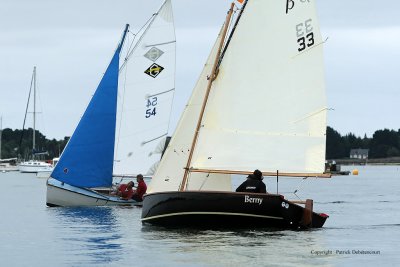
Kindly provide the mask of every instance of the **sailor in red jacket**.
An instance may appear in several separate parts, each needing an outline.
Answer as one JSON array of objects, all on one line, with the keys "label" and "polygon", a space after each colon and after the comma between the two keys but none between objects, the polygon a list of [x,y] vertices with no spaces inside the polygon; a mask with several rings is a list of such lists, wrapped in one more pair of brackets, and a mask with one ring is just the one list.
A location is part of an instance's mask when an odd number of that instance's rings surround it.
[{"label": "sailor in red jacket", "polygon": [[139,202],[143,201],[143,196],[146,192],[147,190],[147,186],[144,181],[143,179],[143,175],[142,174],[138,174],[137,177],[137,183],[138,183],[136,191],[134,191],[132,198],[133,199]]},{"label": "sailor in red jacket", "polygon": [[132,187],[133,189],[134,183],[131,181],[126,184],[121,184],[118,189],[117,194],[119,196],[123,199],[129,200],[128,199],[132,198],[133,192],[134,194]]}]

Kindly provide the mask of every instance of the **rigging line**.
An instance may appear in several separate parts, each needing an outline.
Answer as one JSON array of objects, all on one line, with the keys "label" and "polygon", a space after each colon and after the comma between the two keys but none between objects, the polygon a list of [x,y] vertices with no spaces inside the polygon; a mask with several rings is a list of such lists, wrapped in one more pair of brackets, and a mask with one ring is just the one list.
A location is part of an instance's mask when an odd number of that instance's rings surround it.
[{"label": "rigging line", "polygon": [[[144,30],[139,39],[135,44],[131,51],[130,51],[128,55],[125,59],[124,62],[120,68],[120,71],[125,65],[129,58],[133,53],[138,46],[140,42],[143,38],[146,33],[154,21],[156,17],[159,13],[157,12],[158,13],[154,13],[148,20],[140,29],[137,33],[138,33],[144,29]],[[164,1],[164,4],[160,7],[159,11],[164,7],[165,3]]]},{"label": "rigging line", "polygon": [[303,184],[303,182],[309,177],[304,177],[300,182],[300,183],[297,188],[293,193],[300,201],[302,199],[296,194],[300,189]]},{"label": "rigging line", "polygon": [[[151,20],[152,18],[158,14],[159,13],[154,13],[143,25],[136,33],[132,33],[131,31],[131,33],[134,37],[128,50],[128,52],[131,50],[132,46],[134,43],[134,41],[139,33],[140,33]],[[126,61],[129,55],[130,54],[129,53],[127,53],[128,55],[125,59]]]},{"label": "rigging line", "polygon": [[[45,118],[46,114],[46,112],[44,108],[42,98],[41,96],[40,85],[38,87],[38,82],[35,83],[37,83],[36,88],[37,99],[39,99],[35,102],[39,103],[39,104],[40,111],[35,113],[37,114],[44,114],[40,116],[40,124],[38,125],[42,125],[42,133],[47,133],[46,128],[47,130]],[[36,128],[38,128],[37,126]]]},{"label": "rigging line", "polygon": [[168,133],[167,133],[165,134],[164,134],[160,136],[147,141],[142,142],[141,144],[142,146],[148,143],[152,142],[161,138],[165,136],[167,136]]},{"label": "rigging line", "polygon": [[203,181],[199,189],[199,190],[203,190],[202,189],[207,181],[208,181],[209,177],[210,177],[210,173],[209,172],[206,176],[206,177]]},{"label": "rigging line", "polygon": [[169,44],[176,43],[176,40],[174,40],[172,41],[166,42],[154,44],[147,45],[143,46],[147,48],[148,47],[158,46],[165,45]]},{"label": "rigging line", "polygon": [[[127,73],[128,67],[126,67],[123,79],[123,84],[122,97],[121,95],[122,101],[120,109],[122,109],[121,110],[119,118],[118,132],[116,136],[117,136],[116,140],[115,151],[116,155],[119,149],[119,145],[121,132],[122,118],[124,106],[126,89]],[[129,51],[129,49],[126,50],[126,55],[128,55]],[[134,34],[133,40],[134,40],[136,36]],[[126,37],[129,39],[129,36]],[[115,161],[114,164],[115,166]],[[129,40],[128,41],[129,43]],[[119,90],[118,91],[119,93]]]},{"label": "rigging line", "polygon": [[175,88],[173,88],[171,89],[166,91],[151,95],[146,95],[146,99],[148,99],[148,98],[156,96],[170,92],[175,90]]},{"label": "rigging line", "polygon": [[218,63],[217,68],[218,70],[220,66],[231,40],[232,40],[233,35],[235,32],[242,15],[247,5],[248,1],[246,0],[241,9],[237,9],[241,11],[240,12],[232,29],[228,38],[221,54]]},{"label": "rigging line", "polygon": [[27,104],[24,118],[22,130],[19,144],[19,150],[21,154],[22,150],[21,152],[21,146],[24,132],[24,128],[26,120],[26,115],[27,117],[28,110],[30,99],[32,88],[33,86],[34,74],[33,72],[30,85],[30,89],[29,91]]},{"label": "rigging line", "polygon": [[298,123],[309,118],[319,114],[320,113],[324,111],[327,111],[328,109],[329,108],[325,107],[319,110],[309,114],[304,117],[299,119],[295,121],[292,122],[294,123]]}]

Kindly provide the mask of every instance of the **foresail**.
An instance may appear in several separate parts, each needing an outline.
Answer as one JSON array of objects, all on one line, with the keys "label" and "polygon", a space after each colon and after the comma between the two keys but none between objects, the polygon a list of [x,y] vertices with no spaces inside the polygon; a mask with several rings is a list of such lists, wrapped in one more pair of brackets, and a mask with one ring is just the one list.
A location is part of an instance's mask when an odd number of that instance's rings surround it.
[{"label": "foresail", "polygon": [[320,173],[324,172],[326,119],[326,98],[325,94],[322,39],[319,29],[314,0],[306,1],[295,0],[279,1],[249,0],[223,58],[217,77],[213,83],[200,130],[198,141],[195,148],[191,167],[196,169],[221,170],[252,171],[257,168],[263,171],[291,173]]},{"label": "foresail", "polygon": [[91,187],[110,186],[112,183],[112,169],[114,149],[114,142],[116,118],[116,111],[118,80],[119,62],[119,55],[121,48],[127,29],[126,27],[123,38],[115,53],[85,112],[61,156],[60,159],[52,173],[51,177],[71,185],[81,187]]},{"label": "foresail", "polygon": [[154,16],[120,70],[120,85],[118,95],[118,105],[117,128],[114,163],[114,175],[134,175],[140,173],[144,175],[149,175],[148,171],[153,164],[160,160],[161,155],[153,152],[160,141],[167,136],[172,105],[175,88],[175,34],[171,1],[167,0]]},{"label": "foresail", "polygon": [[[221,37],[220,33],[195,87],[182,115],[175,131],[164,155],[151,182],[148,187],[148,192],[175,191],[179,189],[185,171],[184,169],[187,163],[190,149],[192,144],[194,133],[204,97],[208,81],[208,77],[211,72],[213,62],[216,56]],[[219,179],[215,179],[214,174],[210,177],[206,174],[194,175],[199,179],[189,179],[188,188],[195,190],[211,188],[215,190],[231,190],[230,175],[219,175]],[[208,185],[212,183],[213,187]]]}]

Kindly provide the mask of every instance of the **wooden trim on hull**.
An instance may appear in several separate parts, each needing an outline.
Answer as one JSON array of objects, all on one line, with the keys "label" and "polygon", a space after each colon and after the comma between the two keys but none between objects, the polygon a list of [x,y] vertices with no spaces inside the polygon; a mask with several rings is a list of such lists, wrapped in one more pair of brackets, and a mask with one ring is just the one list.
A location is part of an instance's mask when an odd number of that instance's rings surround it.
[{"label": "wooden trim on hull", "polygon": [[304,208],[289,201],[284,199],[282,195],[268,194],[224,192],[202,191],[185,191],[181,192],[168,192],[152,193],[144,196],[142,215],[142,222],[157,225],[169,227],[174,227],[181,226],[206,228],[209,227],[243,227],[247,228],[258,227],[299,228],[306,228],[310,227],[317,228],[322,227],[327,217],[321,215],[316,213],[312,213],[312,224],[308,225],[302,225]]}]

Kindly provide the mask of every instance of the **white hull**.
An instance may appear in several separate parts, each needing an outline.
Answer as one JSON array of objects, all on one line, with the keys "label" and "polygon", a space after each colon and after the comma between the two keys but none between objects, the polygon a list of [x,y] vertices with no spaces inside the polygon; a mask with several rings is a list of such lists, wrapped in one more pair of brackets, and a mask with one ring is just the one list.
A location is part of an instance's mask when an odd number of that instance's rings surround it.
[{"label": "white hull", "polygon": [[40,171],[51,171],[52,169],[52,168],[51,164],[43,162],[35,161],[31,161],[27,162],[23,162],[18,165],[18,169],[20,172],[27,173],[36,173]]},{"label": "white hull", "polygon": [[142,202],[137,202],[133,200],[123,200],[116,196],[111,196],[102,194],[90,189],[81,188],[62,183],[57,180],[50,178],[47,182],[47,189],[46,204],[49,206],[103,206],[130,205],[140,205]]},{"label": "white hull", "polygon": [[0,166],[0,172],[7,172],[14,171],[18,171],[18,167],[16,166]]}]

